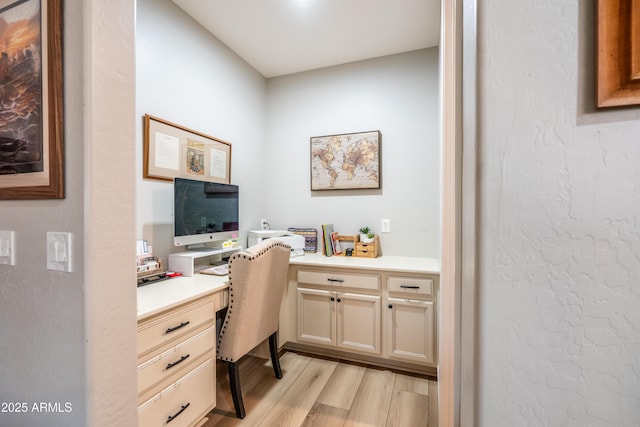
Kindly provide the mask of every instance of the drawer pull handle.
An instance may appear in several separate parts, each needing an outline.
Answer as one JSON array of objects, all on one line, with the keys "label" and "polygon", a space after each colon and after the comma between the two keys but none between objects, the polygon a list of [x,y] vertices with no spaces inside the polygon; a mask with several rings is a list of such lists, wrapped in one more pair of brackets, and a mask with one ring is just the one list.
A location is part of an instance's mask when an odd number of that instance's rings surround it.
[{"label": "drawer pull handle", "polygon": [[345,281],[342,279],[338,279],[328,278],[327,280],[331,282],[343,283]]},{"label": "drawer pull handle", "polygon": [[176,362],[168,363],[166,367],[166,370],[170,369],[175,366],[181,363],[185,360],[190,357],[190,354],[188,354],[183,356],[178,360]]},{"label": "drawer pull handle", "polygon": [[407,289],[419,289],[420,287],[416,285],[400,285],[400,288]]},{"label": "drawer pull handle", "polygon": [[167,334],[177,330],[186,326],[190,324],[190,321],[185,321],[187,322],[183,322],[179,325],[174,327],[167,328],[167,329],[165,332],[165,334]]},{"label": "drawer pull handle", "polygon": [[168,416],[166,423],[167,424],[174,420],[175,419],[190,406],[190,402],[185,405],[182,405],[180,410],[175,414],[172,416]]}]

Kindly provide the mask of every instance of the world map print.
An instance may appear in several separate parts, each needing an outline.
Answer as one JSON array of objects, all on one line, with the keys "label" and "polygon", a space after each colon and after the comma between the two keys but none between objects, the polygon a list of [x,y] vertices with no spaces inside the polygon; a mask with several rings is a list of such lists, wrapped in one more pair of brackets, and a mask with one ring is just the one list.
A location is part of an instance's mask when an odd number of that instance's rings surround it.
[{"label": "world map print", "polygon": [[354,189],[365,189],[380,188],[380,131],[371,131],[369,132],[323,136],[311,138],[311,190]]}]

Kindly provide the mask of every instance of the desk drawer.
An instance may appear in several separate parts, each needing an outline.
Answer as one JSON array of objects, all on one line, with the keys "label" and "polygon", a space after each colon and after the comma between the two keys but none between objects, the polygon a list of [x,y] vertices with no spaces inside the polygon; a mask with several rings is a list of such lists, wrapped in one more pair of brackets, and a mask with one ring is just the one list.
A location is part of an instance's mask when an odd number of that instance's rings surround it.
[{"label": "desk drawer", "polygon": [[308,284],[326,286],[333,286],[373,290],[379,290],[380,286],[380,280],[378,275],[372,275],[344,273],[336,272],[335,273],[300,270],[297,275],[297,280],[298,284]]},{"label": "desk drawer", "polygon": [[170,422],[170,427],[183,427],[192,425],[210,409],[215,405],[215,360],[211,358],[168,387],[163,390],[147,401],[139,406],[139,427],[163,426]]},{"label": "desk drawer", "polygon": [[212,350],[215,343],[215,327],[213,326],[207,329],[154,357],[146,361],[138,366],[138,389],[139,393],[145,390],[149,387],[164,380],[169,376],[177,372],[190,365],[201,356],[208,352],[213,355]]},{"label": "desk drawer", "polygon": [[397,292],[409,294],[418,294],[426,296],[434,296],[434,283],[433,279],[427,278],[396,277],[395,277],[388,277],[388,292]]},{"label": "desk drawer", "polygon": [[138,354],[141,355],[152,349],[160,346],[175,338],[183,335],[208,322],[213,322],[215,314],[214,302],[210,299],[203,302],[199,302],[193,305],[188,306],[176,312],[166,316],[160,316],[142,324],[138,329]]}]

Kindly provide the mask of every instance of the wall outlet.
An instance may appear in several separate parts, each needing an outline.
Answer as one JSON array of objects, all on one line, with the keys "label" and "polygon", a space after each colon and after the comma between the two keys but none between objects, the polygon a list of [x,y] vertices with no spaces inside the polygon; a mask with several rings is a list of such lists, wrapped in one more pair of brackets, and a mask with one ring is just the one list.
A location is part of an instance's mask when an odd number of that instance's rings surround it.
[{"label": "wall outlet", "polygon": [[382,219],[381,222],[381,232],[383,233],[387,233],[391,232],[390,223],[390,219]]}]

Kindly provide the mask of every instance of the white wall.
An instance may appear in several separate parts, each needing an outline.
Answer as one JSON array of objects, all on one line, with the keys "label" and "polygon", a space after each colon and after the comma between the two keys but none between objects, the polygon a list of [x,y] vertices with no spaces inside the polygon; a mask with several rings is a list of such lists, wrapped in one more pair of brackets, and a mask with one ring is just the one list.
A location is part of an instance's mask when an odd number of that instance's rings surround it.
[{"label": "white wall", "polygon": [[[0,201],[0,230],[15,230],[16,266],[0,265],[0,402],[27,402],[28,413],[0,413],[0,425],[23,426],[45,425],[52,426],[79,426],[85,424],[86,407],[85,390],[85,352],[83,259],[84,221],[84,163],[82,69],[82,8],[64,8],[65,32],[64,36],[65,176],[66,198],[59,200]],[[49,230],[73,233],[73,273],[54,272],[46,269],[46,234]],[[31,411],[34,402],[55,402],[70,403],[73,411],[66,413],[40,413]]]},{"label": "white wall", "polygon": [[534,2],[499,0],[479,5],[480,174],[479,305],[479,424],[483,426],[638,426],[640,421],[640,123],[640,108],[594,112],[594,2],[545,0]]},{"label": "white wall", "polygon": [[[432,48],[303,73],[268,79],[267,115],[267,215],[272,228],[311,227],[321,230],[321,223],[333,223],[335,230],[342,234],[357,234],[360,227],[367,225],[379,234],[381,218],[391,219],[391,233],[380,234],[383,252],[388,255],[426,256],[439,258],[440,200],[440,158],[438,98],[438,49]],[[376,190],[310,191],[310,137],[380,129],[382,136],[382,189]]]},{"label": "white wall", "polygon": [[[178,250],[172,243],[173,191],[172,183],[142,179],[142,116],[149,114],[232,143],[232,183],[240,186],[241,226],[243,230],[259,227],[260,220],[266,213],[263,177],[266,171],[263,159],[266,150],[264,142],[266,81],[262,76],[168,0],[138,0],[137,5],[137,59],[137,111],[139,127],[137,163],[138,201],[138,239],[147,239],[153,246],[155,253],[163,257]],[[240,237],[246,241],[244,230]]]},{"label": "white wall", "polygon": [[[241,186],[241,240],[245,241],[246,230],[259,228],[260,218],[267,218],[274,229],[301,226],[320,228],[321,223],[330,222],[343,234],[355,234],[361,226],[368,225],[379,233],[381,218],[391,219],[392,233],[381,235],[384,254],[439,257],[440,155],[438,136],[438,51],[434,48],[267,80],[169,1],[140,0],[138,4],[137,33],[137,111],[140,118],[138,159],[142,159],[142,116],[147,113],[225,140],[232,143],[232,182]],[[365,191],[309,192],[309,138],[313,136],[380,129],[382,133],[382,189]],[[138,162],[138,239],[147,239],[161,258],[176,250],[172,245],[172,187],[171,183],[142,179],[142,163]]]}]

